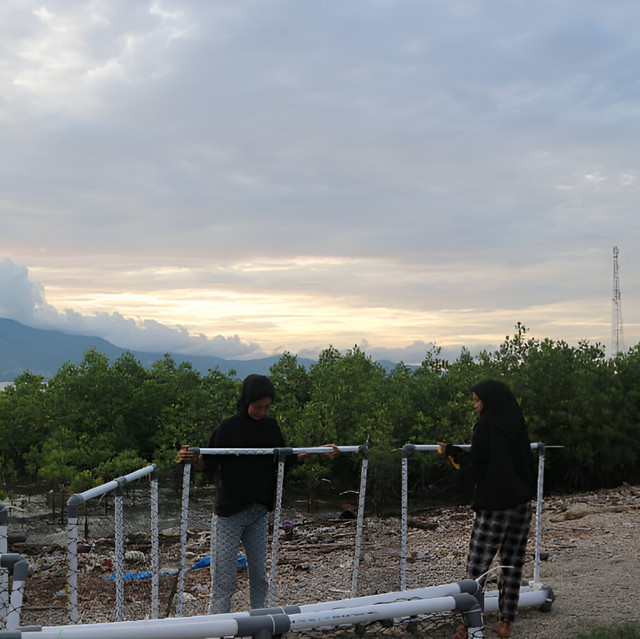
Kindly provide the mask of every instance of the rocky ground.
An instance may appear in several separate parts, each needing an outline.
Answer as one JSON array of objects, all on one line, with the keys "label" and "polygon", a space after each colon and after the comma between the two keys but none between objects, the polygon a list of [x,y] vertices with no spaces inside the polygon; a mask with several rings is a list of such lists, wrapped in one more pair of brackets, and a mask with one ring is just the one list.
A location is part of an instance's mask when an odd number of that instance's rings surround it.
[{"label": "rocky ground", "polygon": [[[567,639],[597,623],[607,624],[628,622],[640,625],[639,589],[635,580],[640,573],[640,487],[624,486],[618,489],[547,498],[543,507],[541,581],[552,588],[556,598],[550,612],[524,608],[513,626],[512,636],[528,639]],[[290,533],[282,532],[277,570],[276,604],[299,604],[347,598],[351,593],[355,522],[351,519],[324,519],[292,511],[283,514],[294,523]],[[446,507],[411,513],[408,540],[407,589],[447,583],[464,578],[464,566],[472,516],[467,507]],[[22,624],[58,625],[67,623],[65,611],[66,545],[59,542],[32,542],[28,540],[12,544],[11,551],[25,555],[31,566],[23,604]],[[370,516],[365,518],[358,595],[397,591],[400,583],[400,520]],[[115,583],[103,579],[111,574],[114,557],[113,538],[90,539],[79,557],[79,607],[83,624],[114,619]],[[456,620],[446,616],[393,627],[375,624],[361,631],[368,636],[401,636],[448,637]],[[184,616],[205,614],[209,589],[209,571],[205,569],[188,572],[182,602]],[[126,619],[141,619],[150,613],[150,579],[125,583]],[[126,571],[150,570],[149,543],[142,535],[128,540]],[[179,540],[176,530],[165,530],[162,536],[161,573],[177,569]],[[188,565],[209,554],[209,532],[196,528],[189,530]],[[175,576],[161,578],[160,617],[175,614]],[[240,569],[234,607],[238,610],[248,609],[246,570]],[[529,580],[533,575],[533,540],[524,573]],[[354,629],[323,632],[324,636],[353,636]],[[486,617],[487,626],[494,621],[492,614]],[[494,636],[488,629],[484,636]]]}]

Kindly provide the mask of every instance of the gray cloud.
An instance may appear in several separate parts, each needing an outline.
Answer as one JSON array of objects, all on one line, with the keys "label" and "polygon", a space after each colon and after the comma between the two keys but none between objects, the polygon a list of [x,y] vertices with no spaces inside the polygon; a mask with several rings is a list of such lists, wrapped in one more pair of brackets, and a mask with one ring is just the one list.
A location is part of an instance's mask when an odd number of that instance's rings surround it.
[{"label": "gray cloud", "polygon": [[42,285],[30,281],[28,268],[5,259],[0,262],[0,316],[18,321],[29,326],[61,330],[69,333],[101,337],[118,346],[135,350],[158,352],[178,352],[187,354],[212,355],[229,359],[260,357],[265,355],[258,344],[245,342],[236,335],[229,337],[220,336],[208,337],[202,334],[196,334],[181,326],[168,326],[150,319],[137,322],[116,312],[110,313],[99,312],[92,315],[84,315],[70,309],[60,311],[47,303]]},{"label": "gray cloud", "polygon": [[47,308],[42,287],[30,281],[28,275],[28,269],[5,258],[0,261],[0,317],[12,319],[28,325],[33,322],[35,313],[39,309]]},{"label": "gray cloud", "polygon": [[[300,313],[308,317],[339,300],[345,317],[397,311],[414,315],[397,329],[407,343],[441,341],[488,343],[486,335],[506,335],[519,320],[559,338],[608,340],[612,244],[621,245],[624,313],[629,335],[637,338],[639,252],[636,61],[639,45],[633,26],[640,17],[640,6],[631,1],[541,3],[333,1],[307,4],[288,0],[205,3],[195,1],[43,3],[8,0],[0,6],[0,145],[0,211],[3,222],[0,253],[33,272],[51,299],[68,299],[48,313],[69,325],[91,319],[144,342],[189,338],[184,348],[219,348],[251,353],[280,345],[298,328],[257,302],[252,313],[180,318],[180,300],[171,319],[152,315],[153,305],[138,310],[118,307],[118,297],[143,292],[163,298],[163,312],[188,289],[203,299],[215,294],[245,298],[297,296]],[[387,341],[394,325],[369,333],[363,318],[360,334],[356,322],[335,332],[345,344]],[[110,299],[92,309],[74,305],[74,297]],[[421,316],[440,318],[443,327],[419,322]],[[328,339],[318,318],[319,334],[310,349]],[[281,337],[261,337],[279,328]]]}]

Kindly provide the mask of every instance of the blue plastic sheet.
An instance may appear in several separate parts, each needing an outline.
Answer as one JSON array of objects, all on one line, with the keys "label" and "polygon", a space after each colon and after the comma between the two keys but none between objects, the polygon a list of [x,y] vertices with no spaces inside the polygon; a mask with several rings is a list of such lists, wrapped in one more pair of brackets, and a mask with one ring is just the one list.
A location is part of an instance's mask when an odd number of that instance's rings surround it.
[{"label": "blue plastic sheet", "polygon": [[[123,576],[124,581],[140,580],[147,579],[152,577],[152,573],[148,571],[140,571],[125,573]],[[202,569],[210,566],[210,556],[205,556],[188,569],[188,571],[192,571]],[[242,553],[238,553],[237,558],[237,567],[244,567],[247,565],[245,555]],[[159,577],[165,577],[178,575],[179,570],[161,573],[160,573]],[[103,581],[115,581],[116,577],[115,574],[102,578]]]}]

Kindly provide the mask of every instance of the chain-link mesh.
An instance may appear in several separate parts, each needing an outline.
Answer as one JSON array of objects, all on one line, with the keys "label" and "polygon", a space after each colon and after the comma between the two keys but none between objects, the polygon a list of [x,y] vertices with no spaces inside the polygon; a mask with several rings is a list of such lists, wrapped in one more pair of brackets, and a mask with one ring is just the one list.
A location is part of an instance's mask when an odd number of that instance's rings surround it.
[{"label": "chain-link mesh", "polygon": [[[4,623],[9,610],[9,571],[5,568],[0,568],[0,623]],[[8,510],[4,504],[0,504],[0,554],[8,553]]]},{"label": "chain-link mesh", "polygon": [[[164,470],[159,476],[158,501],[159,557],[155,566],[149,512],[154,499],[148,481],[142,481],[123,490],[124,586],[124,620],[175,616],[179,602],[184,616],[208,614],[212,580],[208,569],[211,550],[211,524],[214,492],[211,486],[190,482],[188,525],[183,527],[182,503],[183,476]],[[75,569],[67,559],[68,535],[64,528],[57,537],[49,534],[44,543],[33,545],[28,558],[34,572],[27,585],[27,604],[22,608],[23,624],[63,625],[69,623],[66,613],[67,566],[77,577],[78,622],[90,623],[116,620],[116,563],[114,497],[112,493],[79,508],[76,525],[78,551]],[[324,512],[319,501],[313,512],[307,512],[308,503],[302,507],[286,494],[281,514],[275,605],[311,604],[315,602],[341,600],[352,596],[352,576],[358,521],[348,516],[358,507],[346,497]],[[412,513],[408,523],[406,581],[408,589],[451,583],[463,577],[472,515],[468,509],[448,507]],[[359,560],[358,597],[400,590],[400,518],[368,516],[363,523]],[[438,614],[321,632],[322,636],[359,633],[368,636],[387,636],[419,634],[426,637],[449,637],[463,620],[459,613]],[[234,611],[250,609],[248,575],[240,555],[237,574],[237,587],[231,603]],[[182,595],[178,595],[178,582],[184,537],[184,585]],[[153,572],[158,572],[158,604],[153,611]],[[244,553],[242,547],[222,551]],[[47,533],[56,527],[47,522]],[[305,631],[310,637],[317,631]],[[345,518],[337,516],[344,510]]]},{"label": "chain-link mesh", "polygon": [[3,607],[2,616],[0,619],[0,628],[10,630],[14,630],[18,628],[20,624],[23,599],[28,571],[28,562],[20,555],[12,553],[2,553],[0,556],[0,570],[5,571],[7,575],[11,579],[7,579],[7,589],[3,596]]},{"label": "chain-link mesh", "polygon": [[[39,582],[48,577],[46,588],[40,584],[30,601],[34,604],[29,623],[42,623],[40,613],[45,607],[51,623],[69,623],[55,613],[64,609],[67,565],[77,578],[78,623],[114,621],[116,617],[116,592],[117,552],[114,541],[114,497],[110,495],[80,508],[75,530],[79,536],[76,567],[53,543],[42,554],[56,555],[38,559],[34,576]],[[296,504],[285,500],[282,510],[278,563],[278,584],[275,605],[301,604],[341,599],[352,596],[353,557],[357,528],[356,519],[339,519],[301,513]],[[211,553],[212,487],[190,485],[188,527],[182,528],[181,481],[165,472],[160,481],[158,617],[174,616],[180,602],[183,616],[207,614],[211,588],[208,561]],[[151,607],[153,566],[149,516],[151,498],[149,485],[141,481],[138,486],[125,488],[122,495],[124,552],[123,567],[124,593],[123,600],[125,621],[155,616]],[[368,518],[363,525],[358,584],[358,596],[399,590],[398,519]],[[463,549],[454,549],[442,537],[432,552],[457,554],[446,574],[430,569],[430,552],[423,557],[413,554],[408,565],[408,586],[412,588],[454,581],[463,574]],[[240,548],[220,548],[222,552],[238,553],[237,589],[232,601],[232,610],[249,610],[249,583]],[[182,539],[186,534],[184,589],[179,598],[178,591]],[[417,547],[414,534],[425,535],[424,531],[411,529],[410,548]],[[421,627],[431,622],[420,620]]]}]

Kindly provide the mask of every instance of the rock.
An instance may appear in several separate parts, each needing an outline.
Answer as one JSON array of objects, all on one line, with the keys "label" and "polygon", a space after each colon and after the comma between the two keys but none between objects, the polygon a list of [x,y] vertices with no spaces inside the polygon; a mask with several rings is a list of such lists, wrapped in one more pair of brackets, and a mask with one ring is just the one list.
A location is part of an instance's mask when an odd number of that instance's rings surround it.
[{"label": "rock", "polygon": [[144,553],[140,551],[134,550],[130,550],[125,552],[125,561],[136,564],[141,564],[146,562],[146,557]]}]

